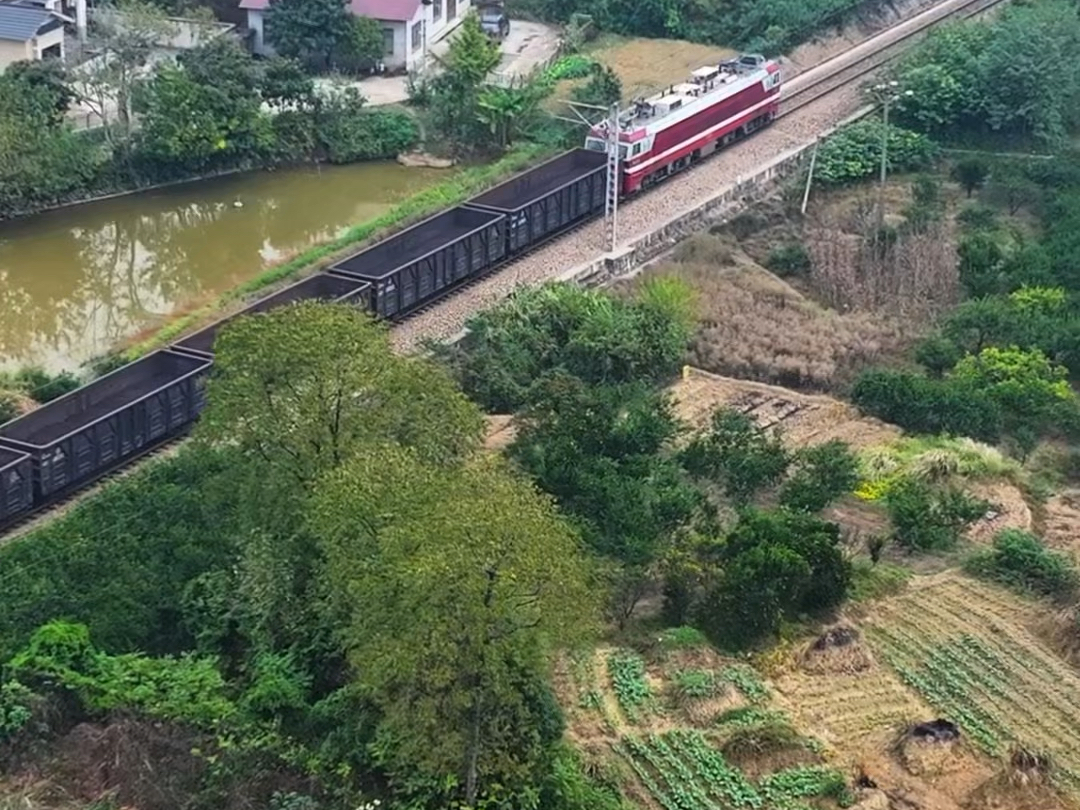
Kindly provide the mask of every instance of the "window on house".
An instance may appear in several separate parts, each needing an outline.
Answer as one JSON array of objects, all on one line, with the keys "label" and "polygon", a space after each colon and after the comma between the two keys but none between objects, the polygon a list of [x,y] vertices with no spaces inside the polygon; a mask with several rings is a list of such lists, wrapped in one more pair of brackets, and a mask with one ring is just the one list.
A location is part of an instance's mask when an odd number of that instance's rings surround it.
[{"label": "window on house", "polygon": [[420,50],[422,45],[423,22],[418,22],[413,24],[412,29],[412,49],[415,51]]},{"label": "window on house", "polygon": [[390,56],[394,54],[394,33],[393,29],[387,28],[383,28],[382,30],[384,42],[384,53],[386,56]]},{"label": "window on house", "polygon": [[438,21],[442,18],[443,10],[443,0],[433,0],[433,21]]}]

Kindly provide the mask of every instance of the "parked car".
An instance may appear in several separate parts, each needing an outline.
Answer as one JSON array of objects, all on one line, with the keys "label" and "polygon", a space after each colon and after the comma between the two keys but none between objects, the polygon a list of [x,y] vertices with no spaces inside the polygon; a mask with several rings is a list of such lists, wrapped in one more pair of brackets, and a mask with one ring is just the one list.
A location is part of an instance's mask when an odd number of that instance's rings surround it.
[{"label": "parked car", "polygon": [[482,29],[493,39],[502,40],[510,33],[510,21],[501,3],[488,3],[479,6],[479,18]]}]

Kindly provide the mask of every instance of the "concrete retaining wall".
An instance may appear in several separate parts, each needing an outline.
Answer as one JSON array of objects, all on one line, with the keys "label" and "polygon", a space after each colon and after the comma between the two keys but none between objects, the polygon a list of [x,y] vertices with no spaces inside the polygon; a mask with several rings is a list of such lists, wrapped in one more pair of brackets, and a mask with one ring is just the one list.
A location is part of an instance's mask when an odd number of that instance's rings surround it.
[{"label": "concrete retaining wall", "polygon": [[869,114],[874,108],[868,105],[824,132],[814,141],[780,154],[748,178],[739,180],[703,203],[670,219],[661,225],[618,249],[570,269],[558,276],[557,281],[577,283],[589,287],[603,286],[613,280],[626,275],[708,225],[724,222],[764,198],[776,185],[779,180],[797,173],[816,144],[842,127]]}]

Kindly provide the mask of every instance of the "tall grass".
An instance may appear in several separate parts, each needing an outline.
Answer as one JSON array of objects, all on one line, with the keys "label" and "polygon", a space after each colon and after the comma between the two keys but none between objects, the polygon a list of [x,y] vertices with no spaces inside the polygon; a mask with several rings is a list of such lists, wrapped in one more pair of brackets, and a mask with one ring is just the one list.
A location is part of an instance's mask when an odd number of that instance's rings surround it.
[{"label": "tall grass", "polygon": [[547,146],[524,144],[492,164],[465,169],[449,179],[415,194],[377,218],[353,226],[342,236],[332,241],[314,246],[286,262],[271,267],[249,280],[223,294],[210,304],[172,321],[147,338],[122,352],[123,360],[133,360],[171,342],[197,325],[209,320],[231,304],[279,282],[291,280],[330,264],[345,252],[358,249],[363,243],[387,236],[435,213],[459,204],[557,151]]},{"label": "tall grass", "polygon": [[927,481],[957,477],[969,479],[986,479],[1003,478],[1015,480],[1021,476],[1022,468],[1019,462],[1006,456],[996,448],[965,437],[955,438],[944,436],[905,436],[887,445],[872,448],[864,452],[861,458],[864,476],[875,479],[903,473]]},{"label": "tall grass", "polygon": [[644,278],[674,277],[688,284],[697,294],[699,324],[691,343],[690,363],[707,371],[784,386],[823,391],[839,391],[864,368],[899,356],[912,338],[903,322],[884,314],[861,312],[838,313],[816,304],[785,283],[744,260],[719,238],[703,235],[683,243],[673,256],[674,262],[646,271]]}]

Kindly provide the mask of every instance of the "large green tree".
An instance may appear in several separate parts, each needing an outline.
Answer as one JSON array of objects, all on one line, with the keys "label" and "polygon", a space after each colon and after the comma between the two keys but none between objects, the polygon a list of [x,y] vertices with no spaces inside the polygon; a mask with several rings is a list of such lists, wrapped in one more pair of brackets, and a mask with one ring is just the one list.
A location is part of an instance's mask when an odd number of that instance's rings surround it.
[{"label": "large green tree", "polygon": [[215,161],[256,160],[270,149],[273,139],[270,118],[262,112],[260,89],[264,76],[251,57],[233,40],[223,37],[179,55],[179,67],[163,66],[142,90],[140,110],[142,116],[141,141],[145,151],[163,162],[199,169]]},{"label": "large green tree", "polygon": [[353,19],[345,0],[273,0],[265,16],[266,35],[269,41],[280,55],[297,59],[316,70],[328,70],[333,64],[335,54],[352,38],[354,31]]},{"label": "large green tree", "polygon": [[709,430],[693,439],[681,454],[683,464],[692,475],[714,483],[738,506],[745,506],[761,491],[778,483],[786,472],[791,460],[779,434],[769,432],[757,425],[753,417],[729,408],[719,408],[714,412]]},{"label": "large green tree", "polygon": [[396,356],[390,348],[386,327],[352,306],[305,302],[257,316],[241,318],[223,328],[217,337],[214,372],[208,387],[209,404],[199,423],[199,434],[212,441],[226,441],[267,461],[302,486],[309,486],[319,474],[344,462],[356,448],[370,442],[393,441],[415,449],[423,459],[439,463],[459,462],[476,448],[483,426],[481,415],[439,368],[422,359]]},{"label": "large green tree", "polygon": [[422,359],[396,356],[390,348],[385,327],[352,306],[305,302],[257,316],[243,317],[224,327],[216,339],[214,372],[208,387],[209,404],[196,431],[201,440],[231,448],[237,459],[232,484],[243,493],[241,522],[246,528],[239,591],[258,633],[273,645],[306,645],[317,636],[328,649],[333,649],[333,618],[323,609],[322,560],[316,540],[302,522],[306,502],[318,479],[372,444],[395,443],[413,449],[426,463],[458,465],[477,448],[483,424],[480,414],[442,371]]},{"label": "large green tree", "polygon": [[1080,21],[1072,4],[1061,0],[1013,6],[992,21],[968,21],[934,33],[905,60],[897,74],[902,85],[913,92],[897,103],[898,116],[928,132],[948,133],[966,129],[984,129],[1031,135],[1047,144],[1061,143],[1075,120],[1080,96],[1080,70],[1070,56],[1080,44]]},{"label": "large green tree", "polygon": [[782,510],[771,512],[747,510],[719,548],[721,573],[710,589],[700,609],[700,621],[713,637],[725,643],[748,643],[776,631],[783,620],[793,618],[802,613],[815,612],[835,607],[845,598],[850,581],[850,566],[841,552],[839,527],[810,515]]},{"label": "large green tree", "polygon": [[670,443],[680,430],[668,398],[643,384],[591,385],[567,375],[552,378],[536,392],[537,402],[518,417],[518,434],[509,452],[576,522],[590,547],[605,558],[612,588],[611,613],[620,624],[630,616],[668,544],[680,532],[707,515],[707,505],[699,492],[687,482],[671,453]]},{"label": "large green tree", "polygon": [[543,701],[536,700],[536,685],[546,683],[548,652],[578,642],[589,629],[594,597],[588,586],[588,563],[573,532],[558,515],[552,503],[497,460],[483,457],[453,471],[426,463],[416,451],[387,447],[364,452],[321,481],[309,525],[325,547],[328,584],[344,623],[342,631],[358,680],[373,693],[383,712],[382,728],[391,771],[422,769],[434,777],[453,773],[466,806],[472,807],[481,794],[494,799],[528,780],[542,753],[561,733],[544,718]]},{"label": "large green tree", "polygon": [[633,298],[625,298],[572,285],[558,284],[519,291],[509,301],[469,319],[469,336],[461,345],[442,348],[441,353],[471,397],[492,412],[516,411],[534,400],[533,392],[553,373],[566,373],[591,383],[616,384],[633,381],[663,381],[675,375],[685,351],[696,318],[692,292],[678,280],[659,277],[641,285]]},{"label": "large green tree", "polygon": [[156,49],[175,35],[176,27],[161,8],[143,0],[119,0],[98,10],[94,18],[94,33],[98,56],[73,72],[73,89],[80,102],[104,122],[103,133],[114,150],[120,152],[128,149],[133,128],[133,105],[135,90]]},{"label": "large green tree", "polygon": [[20,68],[16,65],[0,78],[0,214],[15,215],[45,204],[58,202],[68,194],[81,190],[93,179],[103,160],[94,144],[76,134],[63,122],[60,105],[66,106],[67,94],[52,84],[53,73]]}]

